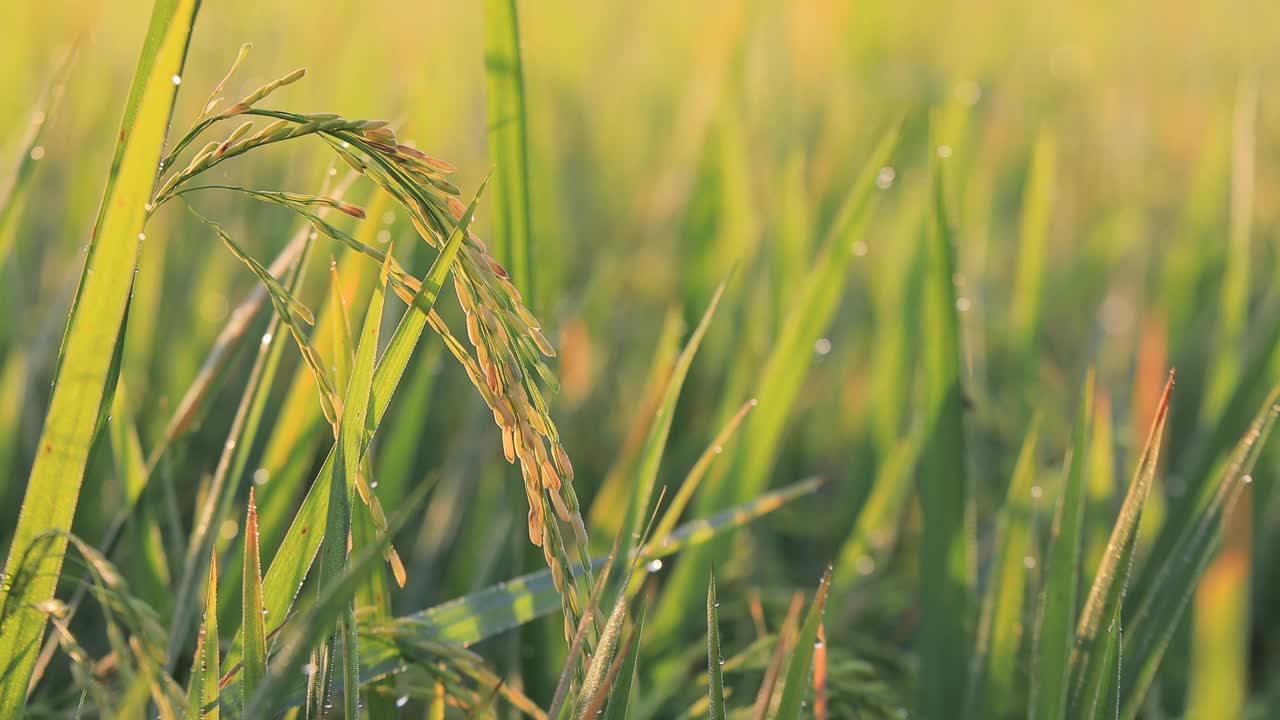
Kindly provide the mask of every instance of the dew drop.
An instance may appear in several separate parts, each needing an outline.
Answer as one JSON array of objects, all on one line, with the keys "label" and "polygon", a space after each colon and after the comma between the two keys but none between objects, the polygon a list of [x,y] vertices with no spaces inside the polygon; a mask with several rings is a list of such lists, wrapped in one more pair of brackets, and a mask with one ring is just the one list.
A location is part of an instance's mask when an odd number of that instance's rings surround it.
[{"label": "dew drop", "polygon": [[1244,474],[1241,479],[1243,483],[1247,485],[1251,483],[1253,479],[1250,474]]},{"label": "dew drop", "polygon": [[938,157],[945,159],[951,157],[953,152],[952,148],[948,145],[940,145],[937,149],[937,153]]},{"label": "dew drop", "polygon": [[1043,493],[1043,489],[1039,485],[1035,486],[1032,486],[1030,492],[1032,498],[1037,499],[1041,498]]},{"label": "dew drop", "polygon": [[1035,557],[1028,555],[1023,558],[1023,564],[1026,569],[1030,570],[1035,568],[1037,564]]},{"label": "dew drop", "polygon": [[31,149],[30,154],[30,158],[35,161],[42,159],[45,155],[46,152],[44,146],[36,146]]},{"label": "dew drop", "polygon": [[876,182],[877,187],[883,190],[892,186],[896,176],[896,170],[891,166],[884,166],[879,171],[877,175]]},{"label": "dew drop", "polygon": [[855,570],[862,575],[869,575],[875,570],[876,564],[875,559],[868,555],[861,555],[855,562]]},{"label": "dew drop", "polygon": [[661,559],[656,558],[646,563],[646,570],[650,573],[659,572],[663,567],[663,563]]},{"label": "dew drop", "polygon": [[968,312],[971,308],[972,304],[969,298],[965,297],[958,297],[956,300],[956,308],[958,312]]},{"label": "dew drop", "polygon": [[171,78],[172,83],[176,86],[181,84],[181,77],[175,74]]},{"label": "dew drop", "polygon": [[329,176],[334,176],[338,173],[337,172],[336,168],[329,168],[328,173]]},{"label": "dew drop", "polygon": [[233,450],[236,446],[236,440],[232,439],[225,442],[225,449],[229,450]]},{"label": "dew drop", "polygon": [[409,700],[408,695],[399,697],[396,701],[396,707],[401,708],[408,704]]},{"label": "dew drop", "polygon": [[146,238],[145,233],[140,232],[137,237],[139,241],[145,241]]},{"label": "dew drop", "polygon": [[815,343],[815,352],[819,355],[825,356],[831,351],[832,347],[831,341],[827,338],[820,338]]},{"label": "dew drop", "polygon": [[816,649],[823,649],[824,645],[823,641],[819,640],[815,640],[813,647]]},{"label": "dew drop", "polygon": [[867,255],[869,249],[868,244],[860,240],[854,243],[852,247],[852,251],[855,256],[862,257]]},{"label": "dew drop", "polygon": [[268,332],[264,333],[261,339],[261,344],[265,346],[271,342],[273,337],[272,333]]}]

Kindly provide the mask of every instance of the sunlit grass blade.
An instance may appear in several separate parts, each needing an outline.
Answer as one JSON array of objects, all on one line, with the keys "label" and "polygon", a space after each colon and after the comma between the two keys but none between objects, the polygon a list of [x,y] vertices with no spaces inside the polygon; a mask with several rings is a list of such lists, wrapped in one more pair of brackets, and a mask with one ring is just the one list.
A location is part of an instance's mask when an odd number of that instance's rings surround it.
[{"label": "sunlit grass blade", "polygon": [[653,532],[653,540],[659,542],[668,536],[689,504],[714,460],[723,454],[724,447],[740,426],[749,411],[759,404],[753,399],[744,403],[698,459],[680,486]]},{"label": "sunlit grass blade", "polygon": [[[334,470],[330,482],[330,498],[321,553],[317,590],[323,595],[328,583],[341,576],[347,561],[352,521],[352,511],[365,436],[369,433],[370,398],[384,302],[387,264],[384,263],[382,283],[377,286],[367,308],[361,336],[346,391],[335,450]],[[354,604],[350,601],[339,622],[339,627],[326,648],[322,648],[319,664],[318,705],[330,698],[331,668],[335,666],[341,636],[346,717],[360,717],[358,684],[359,670],[358,643]],[[342,331],[335,333],[335,352],[346,353],[350,350],[342,344]],[[343,314],[340,297],[335,306],[338,315]]]},{"label": "sunlit grass blade", "polygon": [[753,500],[707,517],[690,521],[678,527],[663,538],[654,538],[644,549],[642,553],[646,558],[661,558],[681,551],[687,547],[699,545],[725,534],[781,507],[792,500],[812,493],[822,486],[824,479],[816,477],[794,483],[761,495]]},{"label": "sunlit grass blade", "polygon": [[1090,368],[1081,393],[1081,402],[1072,435],[1072,442],[1064,461],[1062,485],[1053,520],[1047,557],[1044,566],[1044,581],[1038,601],[1033,649],[1030,694],[1030,716],[1038,720],[1060,720],[1066,716],[1070,697],[1071,661],[1077,614],[1085,505],[1086,479],[1089,460],[1088,443],[1091,436],[1094,395],[1094,371]]},{"label": "sunlit grass blade", "polygon": [[24,135],[18,144],[19,157],[11,175],[0,183],[0,268],[3,268],[14,243],[38,161],[44,157],[46,151],[41,142],[57,111],[65,90],[64,85],[78,54],[78,48],[74,47],[63,56],[53,74],[48,85],[29,114],[29,123]]},{"label": "sunlit grass blade", "polygon": [[1012,706],[1013,691],[1018,678],[1025,601],[1028,585],[1026,559],[1032,556],[1035,511],[1032,490],[1037,481],[1040,417],[1037,413],[1028,429],[1021,448],[997,523],[991,573],[980,611],[978,637],[973,663],[973,672],[966,716],[974,718],[1005,717]]},{"label": "sunlit grass blade", "polygon": [[920,463],[919,478],[922,521],[920,662],[922,677],[929,679],[922,687],[920,712],[927,717],[943,717],[956,708],[963,708],[970,646],[968,620],[974,574],[974,543],[966,448],[959,323],[957,315],[952,221],[947,206],[943,166],[945,158],[932,162],[933,218],[926,240],[922,308],[923,356],[922,361],[928,432]]},{"label": "sunlit grass blade", "polygon": [[1071,661],[1070,676],[1072,684],[1070,700],[1071,717],[1095,718],[1111,704],[1103,690],[1109,678],[1114,678],[1119,658],[1123,603],[1131,572],[1143,507],[1153,484],[1163,441],[1174,377],[1171,373],[1160,400],[1141,457],[1080,616]]},{"label": "sunlit grass blade", "polygon": [[1099,566],[1104,553],[1111,525],[1109,509],[1115,492],[1116,481],[1115,476],[1116,448],[1112,426],[1111,403],[1108,395],[1100,392],[1095,412],[1093,436],[1090,445],[1091,450],[1084,553],[1082,568],[1086,577],[1091,577]]},{"label": "sunlit grass blade", "polygon": [[831,570],[829,567],[821,580],[816,594],[805,620],[797,636],[794,650],[789,661],[779,706],[773,720],[796,720],[803,717],[803,708],[805,699],[811,687],[810,676],[818,635],[819,628],[822,624],[826,601],[831,582]]},{"label": "sunlit grass blade", "polygon": [[204,607],[204,616],[199,633],[188,691],[188,715],[203,720],[219,720],[218,702],[220,673],[219,656],[219,641],[217,617],[217,571],[216,554],[211,554]]},{"label": "sunlit grass blade", "polygon": [[246,517],[244,539],[240,641],[243,657],[240,673],[240,688],[242,703],[247,703],[262,682],[267,670],[266,620],[267,610],[265,606],[263,587],[259,558],[257,511],[254,491],[251,487]]},{"label": "sunlit grass blade", "polygon": [[1167,554],[1153,555],[1147,562],[1151,570],[1151,590],[1146,594],[1135,598],[1124,645],[1121,649],[1123,679],[1120,717],[1128,720],[1137,717],[1184,610],[1198,582],[1221,546],[1222,522],[1252,479],[1252,473],[1280,413],[1280,386],[1271,391],[1253,423],[1234,449],[1213,486],[1214,492],[1208,505],[1181,529]]},{"label": "sunlit grass blade", "polygon": [[493,192],[494,218],[494,253],[499,261],[507,264],[513,284],[528,298],[536,300],[541,289],[533,284],[532,268],[531,207],[529,191],[529,159],[527,117],[517,0],[486,0],[484,7],[485,58],[489,148],[491,161],[496,167]]},{"label": "sunlit grass blade", "polygon": [[715,575],[713,567],[708,584],[706,608],[707,618],[707,649],[709,681],[708,685],[709,707],[709,716],[711,720],[726,720],[727,716],[726,712],[723,673],[723,658],[721,648],[719,621],[719,602],[717,596]]},{"label": "sunlit grass blade", "polygon": [[629,556],[644,521],[644,512],[649,508],[660,465],[664,454],[675,410],[684,381],[725,289],[723,281],[712,297],[697,327],[677,359],[669,377],[660,402],[655,411],[639,460],[629,502],[622,527],[623,539],[623,557]]},{"label": "sunlit grass blade", "polygon": [[1011,328],[1015,336],[1014,342],[1023,354],[1029,370],[1034,357],[1043,303],[1043,292],[1050,212],[1054,193],[1056,157],[1056,144],[1054,132],[1042,126],[1035,140],[1023,197],[1014,292],[1010,307],[1012,313]]},{"label": "sunlit grass blade", "polygon": [[918,463],[923,442],[925,425],[919,423],[907,436],[898,440],[879,467],[869,495],[858,514],[853,529],[840,550],[833,575],[836,593],[841,594],[856,584],[859,578],[871,573],[890,552],[901,530],[901,518],[914,489],[913,476]]},{"label": "sunlit grass blade", "polygon": [[53,594],[65,551],[65,541],[56,540],[38,556],[28,557],[35,538],[49,530],[67,530],[71,524],[92,444],[109,404],[118,372],[119,347],[145,221],[177,88],[171,78],[181,74],[199,0],[157,0],[126,105],[114,158],[60,352],[53,391],[4,572],[7,581],[0,593],[0,716],[19,716],[26,701],[27,685],[45,626],[45,617],[33,608]]},{"label": "sunlit grass blade", "polygon": [[612,465],[600,485],[600,490],[589,511],[589,522],[597,537],[613,537],[623,525],[624,518],[631,495],[632,479],[641,453],[653,424],[654,414],[666,390],[668,380],[681,350],[680,342],[685,329],[682,314],[674,308],[667,311],[648,366],[648,373],[637,409],[634,413],[621,448],[617,452]]},{"label": "sunlit grass blade", "polygon": [[119,383],[113,403],[112,413],[108,420],[108,434],[118,473],[124,481],[127,502],[131,507],[137,504],[128,540],[134,570],[133,583],[140,595],[145,597],[156,610],[166,611],[172,602],[170,569],[157,514],[160,505],[156,502],[138,502],[149,479],[138,434],[129,405],[124,380]]}]

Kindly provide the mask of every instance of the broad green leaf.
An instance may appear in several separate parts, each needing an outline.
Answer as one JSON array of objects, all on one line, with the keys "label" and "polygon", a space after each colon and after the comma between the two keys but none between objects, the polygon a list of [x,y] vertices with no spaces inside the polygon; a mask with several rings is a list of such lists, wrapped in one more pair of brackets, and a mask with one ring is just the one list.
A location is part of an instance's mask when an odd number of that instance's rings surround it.
[{"label": "broad green leaf", "polygon": [[1071,661],[1071,717],[1093,718],[1113,705],[1103,691],[1107,680],[1115,677],[1122,627],[1122,611],[1136,547],[1138,529],[1144,505],[1153,483],[1163,440],[1173,378],[1171,374],[1162,394],[1144,449],[1079,619]]},{"label": "broad green leaf", "polygon": [[820,582],[818,591],[797,637],[794,649],[790,659],[775,720],[797,720],[804,716],[803,704],[811,686],[809,677],[813,662],[815,646],[818,642],[818,632],[823,620],[826,601],[831,582],[831,571],[829,567]]},{"label": "broad green leaf", "polygon": [[921,711],[926,718],[943,717],[963,706],[970,645],[968,619],[974,575],[974,542],[966,447],[959,324],[956,301],[953,230],[946,203],[943,164],[946,160],[937,160],[933,172],[933,223],[926,240],[922,307],[923,335],[922,359],[926,416],[929,428],[918,472],[922,519],[920,663],[922,676],[929,679],[922,688]]},{"label": "broad green leaf", "polygon": [[[997,523],[991,574],[982,603],[971,688],[967,717],[992,718],[1005,717],[1010,709],[1019,672],[1021,634],[1028,583],[1026,559],[1032,556],[1035,508],[1032,493],[1036,483],[1040,420],[1038,413],[1030,424],[1021,448]],[[1079,447],[1073,445],[1073,454]]]},{"label": "broad green leaf", "polygon": [[486,0],[484,6],[485,64],[490,158],[496,167],[493,192],[494,219],[493,246],[494,256],[509,266],[512,283],[529,299],[537,299],[541,290],[533,284],[531,204],[529,190],[529,143],[517,0]]},{"label": "broad green leaf", "polygon": [[26,702],[27,684],[45,626],[45,616],[33,608],[53,595],[67,544],[58,538],[39,556],[29,555],[36,537],[49,530],[66,530],[71,524],[92,444],[108,408],[118,372],[119,347],[150,198],[153,190],[177,87],[171,78],[181,75],[199,0],[157,0],[131,87],[108,180],[61,347],[53,392],[4,572],[9,581],[0,588],[0,666],[6,670],[0,684],[0,717],[20,716]]}]

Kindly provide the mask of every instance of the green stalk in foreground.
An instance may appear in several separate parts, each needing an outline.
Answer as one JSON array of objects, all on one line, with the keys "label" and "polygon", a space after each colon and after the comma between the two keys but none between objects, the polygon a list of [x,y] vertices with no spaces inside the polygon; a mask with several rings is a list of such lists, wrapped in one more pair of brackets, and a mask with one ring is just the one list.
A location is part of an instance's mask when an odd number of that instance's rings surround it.
[{"label": "green stalk in foreground", "polygon": [[53,595],[66,549],[65,535],[53,534],[70,528],[91,446],[109,406],[118,374],[121,340],[150,197],[154,188],[175,96],[200,0],[157,0],[130,92],[109,177],[62,344],[50,408],[41,435],[0,590],[0,717],[20,717],[25,703],[28,681],[47,619],[35,606]]}]

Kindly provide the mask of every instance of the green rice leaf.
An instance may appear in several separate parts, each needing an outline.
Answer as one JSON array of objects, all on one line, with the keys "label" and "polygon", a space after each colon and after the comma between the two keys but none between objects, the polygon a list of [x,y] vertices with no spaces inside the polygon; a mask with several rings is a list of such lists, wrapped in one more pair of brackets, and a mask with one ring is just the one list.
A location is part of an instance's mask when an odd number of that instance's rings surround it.
[{"label": "green rice leaf", "polygon": [[812,666],[819,629],[821,625],[831,581],[831,571],[830,566],[821,580],[813,602],[797,637],[794,649],[790,658],[779,705],[774,720],[797,720],[804,716],[803,709],[804,700],[811,686],[809,677]]},{"label": "green rice leaf", "polygon": [[172,77],[181,74],[199,0],[157,0],[131,87],[106,188],[61,347],[53,391],[4,572],[7,581],[0,590],[0,667],[6,669],[0,683],[0,717],[18,717],[25,706],[28,682],[45,626],[45,616],[33,608],[53,595],[65,552],[65,541],[57,540],[36,557],[29,554],[36,537],[47,531],[70,528],[92,444],[108,408],[118,373],[119,347],[150,197],[154,187],[176,90]]},{"label": "green rice leaf", "polygon": [[1014,687],[1019,675],[1021,627],[1026,604],[1027,576],[1026,558],[1031,557],[1035,513],[1032,491],[1037,479],[1037,453],[1039,442],[1040,416],[1036,414],[1024,439],[997,523],[991,575],[981,608],[977,648],[974,657],[974,671],[967,717],[978,718],[1005,717],[1010,710]]},{"label": "green rice leaf", "polygon": [[484,36],[490,158],[496,167],[493,192],[494,200],[493,252],[496,259],[508,265],[512,283],[531,299],[539,297],[533,279],[530,259],[532,254],[532,232],[529,187],[529,144],[517,0],[486,0],[484,6]]},{"label": "green rice leaf", "polygon": [[219,642],[217,616],[217,571],[216,554],[211,554],[204,607],[204,617],[201,623],[188,691],[188,715],[203,720],[219,720],[218,702],[220,673],[219,658]]},{"label": "green rice leaf", "polygon": [[1080,564],[1082,553],[1088,443],[1092,430],[1094,375],[1091,368],[1086,377],[1069,452],[1064,460],[1063,487],[1054,517],[1045,569],[1045,579],[1038,605],[1030,691],[1031,717],[1041,720],[1059,720],[1065,717],[1068,706],[1072,647],[1076,619]]},{"label": "green rice leaf", "polygon": [[1252,480],[1252,473],[1280,413],[1280,385],[1271,391],[1250,427],[1235,447],[1213,485],[1214,491],[1209,503],[1180,531],[1168,554],[1154,555],[1147,561],[1152,579],[1151,592],[1135,599],[1122,651],[1123,689],[1120,718],[1127,720],[1137,717],[1182,615],[1201,577],[1221,546],[1222,521]]},{"label": "green rice leaf", "polygon": [[706,609],[707,615],[707,644],[709,683],[708,687],[709,703],[709,716],[711,720],[726,720],[727,716],[724,695],[723,666],[724,661],[721,648],[719,621],[719,602],[717,598],[715,576],[713,567],[708,584]]},{"label": "green rice leaf", "polygon": [[921,674],[927,680],[922,687],[921,712],[925,717],[942,717],[963,706],[970,644],[968,622],[974,574],[974,556],[965,430],[959,325],[956,302],[953,230],[946,202],[942,160],[936,160],[933,172],[933,221],[927,237],[922,305],[924,393],[929,427],[919,474],[923,529],[921,569]]},{"label": "green rice leaf", "polygon": [[247,703],[262,682],[267,670],[266,622],[267,610],[265,606],[260,560],[256,501],[253,488],[250,489],[244,536],[242,591],[242,610],[240,636],[240,645],[244,653],[240,676],[240,687],[242,703]]},{"label": "green rice leaf", "polygon": [[1108,679],[1115,677],[1122,629],[1123,602],[1131,572],[1142,511],[1152,486],[1162,445],[1173,380],[1172,372],[1162,395],[1139,463],[1090,590],[1076,629],[1071,668],[1071,717],[1095,718],[1112,704],[1104,690]]},{"label": "green rice leaf", "polygon": [[0,270],[4,266],[15,240],[37,164],[45,152],[41,143],[64,94],[64,85],[78,55],[78,48],[73,48],[63,56],[54,72],[47,87],[35,104],[29,115],[31,119],[26,132],[18,144],[19,156],[11,176],[0,183]]}]

